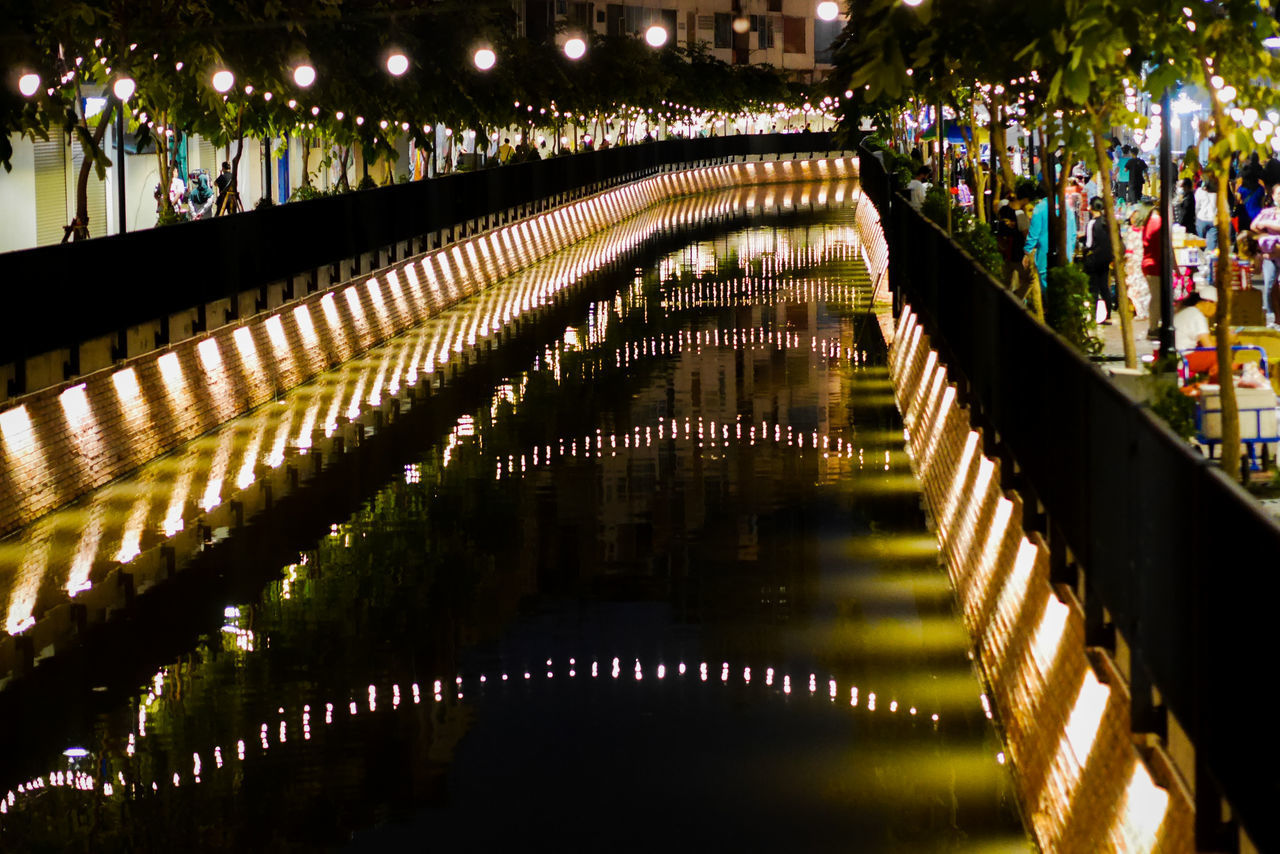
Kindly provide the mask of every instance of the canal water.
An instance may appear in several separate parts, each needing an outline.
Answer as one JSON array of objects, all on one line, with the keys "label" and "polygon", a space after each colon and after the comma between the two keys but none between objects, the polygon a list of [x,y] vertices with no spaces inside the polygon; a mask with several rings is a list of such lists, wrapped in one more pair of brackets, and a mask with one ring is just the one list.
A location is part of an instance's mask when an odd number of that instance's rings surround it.
[{"label": "canal water", "polygon": [[[1002,752],[906,454],[854,217],[855,184],[764,188],[717,212],[718,225],[692,232],[673,223],[607,265],[412,412],[368,441],[359,458],[301,487],[292,506],[266,512],[244,530],[210,531],[200,564],[161,584],[80,646],[57,651],[0,690],[0,849],[20,851],[360,851],[517,848],[584,851],[686,849],[1008,852],[1030,850]],[[273,452],[261,431],[231,424],[226,454],[188,449],[138,475],[138,482],[208,496],[215,464],[233,477],[232,447],[250,463]],[[78,505],[73,519],[103,519],[97,541],[114,553],[135,523],[131,553],[164,536],[164,497],[135,512],[117,494],[114,513]],[[40,569],[8,574],[10,611],[18,588],[66,590],[77,551],[45,545]],[[565,271],[555,257],[485,295],[489,305],[528,278]],[[463,304],[433,324],[453,329],[472,307]]]}]

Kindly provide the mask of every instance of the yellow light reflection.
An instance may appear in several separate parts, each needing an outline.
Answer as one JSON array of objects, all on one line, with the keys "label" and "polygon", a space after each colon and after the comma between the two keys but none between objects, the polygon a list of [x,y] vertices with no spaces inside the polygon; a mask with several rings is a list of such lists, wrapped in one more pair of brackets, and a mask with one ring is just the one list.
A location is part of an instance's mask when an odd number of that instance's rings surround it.
[{"label": "yellow light reflection", "polygon": [[105,512],[105,507],[97,504],[91,513],[87,524],[81,535],[68,572],[65,588],[69,596],[74,598],[78,593],[88,590],[91,586],[89,579],[96,556],[98,547],[102,534],[102,518]]}]

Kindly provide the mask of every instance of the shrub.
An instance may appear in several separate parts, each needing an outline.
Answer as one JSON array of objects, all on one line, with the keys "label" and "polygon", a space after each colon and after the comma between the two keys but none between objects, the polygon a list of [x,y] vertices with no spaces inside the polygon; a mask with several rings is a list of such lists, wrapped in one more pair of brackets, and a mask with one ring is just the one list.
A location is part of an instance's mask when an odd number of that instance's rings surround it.
[{"label": "shrub", "polygon": [[953,213],[953,239],[959,245],[996,278],[1001,279],[1004,274],[1004,259],[1000,253],[995,237],[989,226],[980,222],[974,214],[957,209]]},{"label": "shrub", "polygon": [[1045,307],[1045,322],[1085,355],[1096,355],[1102,351],[1103,342],[1097,335],[1094,298],[1090,291],[1086,274],[1073,264],[1049,269]]},{"label": "shrub", "polygon": [[365,175],[356,187],[357,190],[368,190],[377,188],[377,185],[370,175]]},{"label": "shrub", "polygon": [[951,202],[950,196],[946,188],[935,184],[928,188],[921,210],[924,215],[937,224],[945,228],[946,224],[947,210]]},{"label": "shrub", "polygon": [[1149,404],[1152,413],[1166,422],[1175,433],[1184,439],[1189,440],[1195,435],[1195,415],[1196,401],[1177,387],[1175,383],[1160,384]]},{"label": "shrub", "polygon": [[318,189],[313,184],[304,184],[295,189],[290,198],[290,202],[297,201],[304,201],[324,197],[326,193]]}]

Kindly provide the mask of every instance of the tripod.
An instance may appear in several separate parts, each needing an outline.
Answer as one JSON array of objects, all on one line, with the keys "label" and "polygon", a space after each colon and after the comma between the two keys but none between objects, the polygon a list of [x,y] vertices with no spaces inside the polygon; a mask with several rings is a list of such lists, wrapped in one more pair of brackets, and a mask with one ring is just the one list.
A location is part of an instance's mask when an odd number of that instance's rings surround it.
[{"label": "tripod", "polygon": [[215,216],[219,216],[235,212],[243,212],[243,207],[237,190],[233,188],[227,190],[216,210]]}]

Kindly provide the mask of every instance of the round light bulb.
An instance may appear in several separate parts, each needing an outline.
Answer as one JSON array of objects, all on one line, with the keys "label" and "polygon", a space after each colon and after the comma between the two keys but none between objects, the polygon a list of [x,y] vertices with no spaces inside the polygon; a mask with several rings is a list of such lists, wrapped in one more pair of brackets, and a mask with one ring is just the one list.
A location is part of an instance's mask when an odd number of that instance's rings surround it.
[{"label": "round light bulb", "polygon": [[833,0],[824,0],[817,4],[816,11],[817,15],[821,20],[828,21],[835,20],[839,13],[839,4]]},{"label": "round light bulb", "polygon": [[132,78],[126,77],[121,77],[116,80],[113,86],[113,91],[116,97],[122,102],[127,102],[132,96],[136,89],[136,83]]},{"label": "round light bulb", "polygon": [[214,73],[212,77],[212,84],[215,90],[220,93],[225,93],[229,91],[234,84],[235,80],[233,73],[228,70],[223,69]]},{"label": "round light bulb", "polygon": [[388,72],[394,76],[401,76],[406,73],[409,67],[409,59],[402,53],[397,52],[390,55],[386,61],[386,65]]},{"label": "round light bulb", "polygon": [[657,48],[663,46],[666,42],[668,38],[668,33],[661,25],[653,25],[648,28],[645,34],[645,41],[652,47]]},{"label": "round light bulb", "polygon": [[476,68],[483,71],[493,68],[496,62],[496,55],[493,50],[486,48],[481,48],[476,50],[473,56],[473,61]]},{"label": "round light bulb", "polygon": [[32,97],[40,87],[41,79],[39,75],[34,73],[28,73],[21,76],[18,83],[19,92],[25,97]]},{"label": "round light bulb", "polygon": [[566,41],[563,47],[564,52],[567,57],[572,60],[576,60],[581,58],[585,55],[586,49],[586,45],[584,40],[575,36]]},{"label": "round light bulb", "polygon": [[302,88],[310,87],[315,82],[316,76],[316,72],[314,68],[308,64],[301,64],[294,69],[293,77],[296,85]]},{"label": "round light bulb", "polygon": [[732,24],[732,28],[735,33],[742,34],[748,33],[750,30],[750,19],[744,15],[733,18]]},{"label": "round light bulb", "polygon": [[924,0],[903,0],[906,6],[916,7],[920,5]]}]

